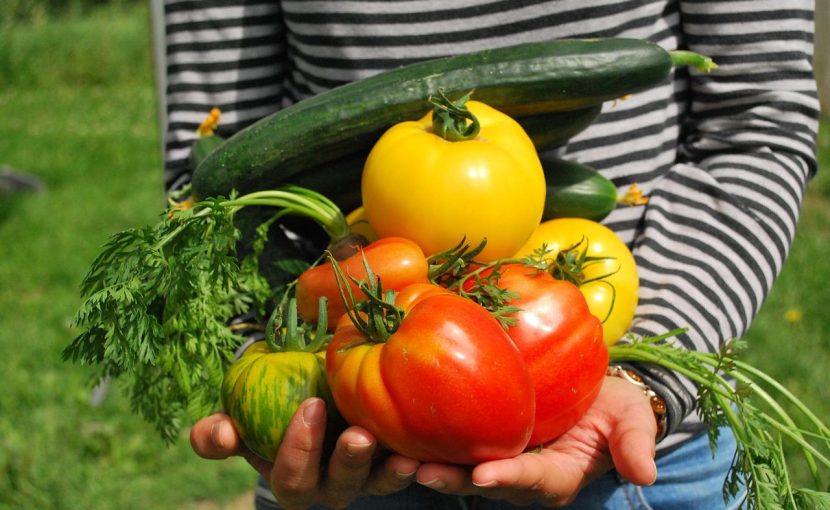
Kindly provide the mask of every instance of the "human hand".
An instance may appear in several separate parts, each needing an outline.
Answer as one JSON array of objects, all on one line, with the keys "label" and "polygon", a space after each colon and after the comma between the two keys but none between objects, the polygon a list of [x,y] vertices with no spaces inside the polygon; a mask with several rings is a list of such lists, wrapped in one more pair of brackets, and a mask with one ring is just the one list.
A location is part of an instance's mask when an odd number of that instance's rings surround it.
[{"label": "human hand", "polygon": [[269,462],[257,456],[244,446],[229,416],[224,414],[215,414],[202,419],[193,426],[190,437],[193,450],[200,456],[207,459],[223,459],[233,456],[242,456],[268,481],[278,501],[286,509],[300,509],[316,504],[341,508],[362,494],[382,495],[394,493],[408,486],[414,479],[420,462],[393,454],[381,462],[374,462],[379,449],[376,439],[367,431],[359,427],[349,427],[338,437],[334,451],[325,467],[322,462],[326,415],[325,403],[319,397],[305,400],[290,422],[274,463]]},{"label": "human hand", "polygon": [[495,499],[501,499],[517,505],[539,503],[548,506],[563,506],[571,502],[585,485],[613,468],[624,478],[637,485],[651,485],[656,479],[655,457],[657,425],[648,399],[639,388],[620,378],[606,377],[596,401],[581,420],[568,432],[536,452],[523,453],[515,458],[488,462],[470,468],[440,464],[422,464],[417,473],[417,481],[440,492],[456,494],[476,494]]}]

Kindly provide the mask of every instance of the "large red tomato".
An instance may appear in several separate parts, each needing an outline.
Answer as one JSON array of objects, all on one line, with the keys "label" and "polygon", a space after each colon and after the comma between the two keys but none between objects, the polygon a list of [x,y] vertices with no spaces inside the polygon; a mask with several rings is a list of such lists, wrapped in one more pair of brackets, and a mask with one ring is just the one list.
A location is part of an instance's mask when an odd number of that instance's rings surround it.
[{"label": "large red tomato", "polygon": [[366,428],[391,450],[418,460],[460,464],[476,464],[484,461],[514,457],[526,448],[532,429],[535,412],[533,384],[527,366],[518,350],[500,324],[481,306],[435,285],[423,284],[407,287],[398,294],[396,301],[405,314],[397,329],[383,342],[373,342],[345,316],[340,321],[327,351],[326,368],[333,396],[338,408],[347,422]]},{"label": "large red tomato", "polygon": [[[384,288],[390,290],[398,290],[413,283],[424,283],[428,281],[428,264],[422,249],[414,242],[398,237],[390,237],[373,242],[345,260],[338,263],[344,274],[350,281],[352,293],[358,298],[362,295],[350,277],[359,281],[368,278],[364,264],[368,263],[374,273],[382,278]],[[308,322],[314,323],[318,320],[319,298],[324,295],[327,299],[327,315],[331,331],[346,310],[346,306],[341,296],[333,266],[328,261],[304,271],[297,280],[296,297],[299,317]]]},{"label": "large red tomato", "polygon": [[579,288],[572,283],[554,279],[551,275],[520,264],[506,264],[501,266],[495,285],[519,295],[508,303],[517,307],[520,311],[508,316],[516,319],[515,324],[509,326],[507,332],[523,355],[535,385],[536,413],[534,428],[529,444],[536,447],[561,435],[573,426],[593,403],[601,387],[608,365],[608,351],[603,339],[603,331],[599,320],[592,315]]}]

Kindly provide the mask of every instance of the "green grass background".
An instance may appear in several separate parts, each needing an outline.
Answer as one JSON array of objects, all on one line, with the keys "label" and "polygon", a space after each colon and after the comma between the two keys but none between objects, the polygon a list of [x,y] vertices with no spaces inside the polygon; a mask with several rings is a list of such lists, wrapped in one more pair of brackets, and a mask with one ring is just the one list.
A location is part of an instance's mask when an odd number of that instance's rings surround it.
[{"label": "green grass background", "polygon": [[148,11],[142,6],[105,9],[86,16],[0,29],[0,163],[41,178],[47,187],[42,192],[0,197],[0,418],[0,509],[144,509],[205,508],[204,501],[224,503],[253,488],[254,472],[242,461],[210,462],[195,457],[185,436],[173,448],[164,447],[154,431],[131,413],[128,402],[115,389],[98,409],[90,406],[89,370],[62,362],[59,354],[74,334],[69,325],[78,302],[78,285],[96,252],[112,232],[155,221],[163,203],[159,133],[153,84]]},{"label": "green grass background", "polygon": [[[0,23],[0,162],[40,178],[46,185],[45,191],[0,196],[0,471],[0,509],[199,509],[220,507],[251,489],[255,475],[242,461],[210,462],[195,457],[185,437],[173,447],[164,447],[151,428],[133,415],[118,390],[112,391],[99,408],[90,406],[89,370],[61,362],[60,353],[74,335],[69,322],[79,302],[77,288],[91,260],[110,233],[156,220],[162,201],[160,145],[152,71],[148,13],[144,5],[120,1],[113,6],[55,20],[35,16],[22,24]],[[825,171],[810,184],[797,239],[782,275],[748,336],[752,346],[747,358],[792,388],[826,421],[830,419],[830,316],[823,307],[830,301],[827,213],[830,197],[830,178]],[[823,123],[821,165],[830,171],[830,124]],[[800,310],[802,319],[793,323],[784,319],[786,310]],[[803,465],[793,466],[799,480],[807,480]]]}]

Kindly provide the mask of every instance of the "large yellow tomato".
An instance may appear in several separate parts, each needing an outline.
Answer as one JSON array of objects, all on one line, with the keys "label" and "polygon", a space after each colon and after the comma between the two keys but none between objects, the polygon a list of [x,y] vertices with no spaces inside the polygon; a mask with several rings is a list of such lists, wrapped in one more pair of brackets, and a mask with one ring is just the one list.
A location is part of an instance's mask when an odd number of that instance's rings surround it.
[{"label": "large yellow tomato", "polygon": [[[638,299],[639,280],[635,260],[629,249],[613,231],[598,222],[580,218],[563,218],[542,222],[528,241],[517,253],[516,257],[526,257],[545,244],[550,251],[546,257],[554,257],[562,250],[583,242],[576,247],[580,253],[587,249],[586,256],[603,258],[601,260],[586,263],[578,279],[586,283],[580,284],[580,289],[587,301],[592,314],[602,321],[604,342],[609,345],[616,343],[627,331],[633,319]],[[590,281],[604,275],[609,275],[601,280]]]},{"label": "large yellow tomato", "polygon": [[487,244],[480,258],[486,260],[510,256],[527,240],[541,219],[545,196],[545,181],[542,168],[533,143],[518,123],[504,114],[482,103],[470,101],[465,105],[480,122],[480,131],[473,139],[459,141],[448,141],[433,130],[432,112],[417,121],[402,122],[389,129],[377,142],[367,158],[362,177],[362,199],[368,221],[379,237],[400,236],[416,242],[428,256],[455,246],[464,238],[474,246],[486,238]]}]

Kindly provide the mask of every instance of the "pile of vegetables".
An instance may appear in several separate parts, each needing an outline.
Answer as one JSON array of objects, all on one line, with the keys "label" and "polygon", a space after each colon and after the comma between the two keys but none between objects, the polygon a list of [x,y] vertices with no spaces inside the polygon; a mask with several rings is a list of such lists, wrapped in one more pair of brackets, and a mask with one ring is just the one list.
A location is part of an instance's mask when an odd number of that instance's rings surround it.
[{"label": "pile of vegetables", "polygon": [[[734,493],[741,477],[749,490],[748,507],[816,507],[829,501],[819,476],[819,466],[830,467],[830,430],[779,383],[735,358],[744,345],[733,341],[718,353],[688,352],[670,344],[677,330],[656,338],[625,337],[637,303],[638,279],[633,256],[613,232],[599,223],[619,203],[615,186],[597,172],[579,163],[539,157],[540,149],[562,144],[593,122],[604,103],[664,81],[677,64],[713,70],[713,62],[692,52],[668,52],[644,40],[598,39],[529,44],[414,64],[326,92],[275,113],[225,141],[212,134],[219,112],[212,112],[194,147],[195,172],[190,197],[172,202],[158,224],[115,233],[95,260],[81,287],[83,302],[74,321],[82,331],[64,351],[64,358],[95,366],[99,376],[123,380],[135,410],[157,427],[163,439],[173,442],[191,422],[219,409],[229,413],[248,447],[265,459],[274,459],[288,421],[304,399],[319,395],[346,423],[364,426],[389,449],[420,460],[467,464],[514,456],[557,438],[575,424],[596,399],[610,361],[660,364],[688,377],[699,386],[698,409],[714,438],[722,424],[733,428],[740,448],[724,493]],[[792,488],[783,463],[782,439],[799,444],[820,489]],[[327,237],[326,245],[309,250],[290,238],[298,227]],[[802,431],[772,395],[794,404],[814,428]],[[236,356],[252,330],[263,338]],[[332,420],[329,437],[336,437],[339,420]]]}]

